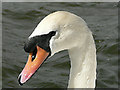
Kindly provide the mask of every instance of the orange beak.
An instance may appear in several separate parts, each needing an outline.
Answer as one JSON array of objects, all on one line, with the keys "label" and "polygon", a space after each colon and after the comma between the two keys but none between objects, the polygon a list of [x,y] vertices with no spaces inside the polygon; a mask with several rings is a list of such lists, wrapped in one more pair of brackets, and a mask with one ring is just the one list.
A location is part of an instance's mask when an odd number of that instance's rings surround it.
[{"label": "orange beak", "polygon": [[49,54],[49,52],[47,52],[43,49],[38,46],[37,47],[37,51],[35,59],[32,61],[32,57],[33,53],[29,53],[28,61],[27,62],[23,70],[20,74],[18,78],[19,80],[20,85],[21,85],[27,81],[35,72],[40,66],[47,57]]}]

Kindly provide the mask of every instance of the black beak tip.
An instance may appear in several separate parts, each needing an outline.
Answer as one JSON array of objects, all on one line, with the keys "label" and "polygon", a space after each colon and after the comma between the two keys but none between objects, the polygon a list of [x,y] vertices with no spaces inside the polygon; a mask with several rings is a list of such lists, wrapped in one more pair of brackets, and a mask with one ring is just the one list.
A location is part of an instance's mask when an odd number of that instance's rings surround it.
[{"label": "black beak tip", "polygon": [[24,84],[20,82],[21,78],[21,74],[18,78],[19,85],[23,86],[22,85]]}]

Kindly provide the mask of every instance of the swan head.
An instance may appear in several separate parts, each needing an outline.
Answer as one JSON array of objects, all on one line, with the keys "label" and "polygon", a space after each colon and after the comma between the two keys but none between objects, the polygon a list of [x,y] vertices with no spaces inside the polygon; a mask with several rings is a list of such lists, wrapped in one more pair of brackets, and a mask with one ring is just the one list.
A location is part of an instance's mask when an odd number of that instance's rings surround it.
[{"label": "swan head", "polygon": [[[20,74],[18,79],[19,79],[20,86],[21,85],[27,81],[36,71],[44,61],[46,59],[52,56],[56,53],[62,50],[70,49],[71,48],[76,47],[77,44],[81,42],[81,44],[80,44],[81,46],[84,41],[82,38],[82,40],[80,39],[81,37],[85,37],[84,34],[87,31],[83,30],[86,29],[86,23],[79,17],[75,15],[68,12],[63,11],[59,11],[54,13],[53,13],[47,16],[40,22],[32,33],[29,37],[27,42],[26,43],[24,47],[24,50],[29,53],[28,61],[27,62],[23,70]],[[79,36],[79,39],[78,37],[75,36]]]}]

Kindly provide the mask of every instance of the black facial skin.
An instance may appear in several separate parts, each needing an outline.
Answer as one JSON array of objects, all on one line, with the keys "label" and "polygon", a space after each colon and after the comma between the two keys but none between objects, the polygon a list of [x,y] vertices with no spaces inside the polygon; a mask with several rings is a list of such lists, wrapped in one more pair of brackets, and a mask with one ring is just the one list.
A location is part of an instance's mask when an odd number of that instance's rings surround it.
[{"label": "black facial skin", "polygon": [[29,40],[25,43],[24,48],[25,52],[32,53],[33,53],[33,59],[34,59],[37,52],[37,50],[36,46],[38,46],[43,49],[47,52],[51,53],[50,46],[49,47],[51,37],[55,35],[56,33],[56,31],[52,31],[47,34],[43,34],[45,35],[36,36],[29,39],[31,40]]}]

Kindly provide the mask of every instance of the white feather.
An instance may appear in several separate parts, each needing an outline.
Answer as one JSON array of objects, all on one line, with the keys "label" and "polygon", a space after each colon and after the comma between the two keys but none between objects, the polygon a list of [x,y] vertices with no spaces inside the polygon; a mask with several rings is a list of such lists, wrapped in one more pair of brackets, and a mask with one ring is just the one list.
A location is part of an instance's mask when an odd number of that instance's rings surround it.
[{"label": "white feather", "polygon": [[35,29],[33,33],[31,34],[29,38],[39,35],[41,35],[49,33],[51,31],[55,31],[58,33],[53,37],[51,38],[50,42],[50,46],[52,54],[53,55],[57,52],[61,51],[62,50],[68,49],[71,62],[71,66],[69,80],[68,88],[95,88],[96,72],[96,50],[92,34],[84,20],[78,16],[74,14],[64,11],[58,11],[56,12],[51,14],[44,18],[38,25]]}]

